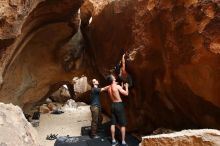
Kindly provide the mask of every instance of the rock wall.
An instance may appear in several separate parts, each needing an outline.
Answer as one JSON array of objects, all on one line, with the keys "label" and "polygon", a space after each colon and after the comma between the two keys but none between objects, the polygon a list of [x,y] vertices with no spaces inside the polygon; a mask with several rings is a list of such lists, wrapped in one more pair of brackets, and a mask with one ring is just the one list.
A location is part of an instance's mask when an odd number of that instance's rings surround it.
[{"label": "rock wall", "polygon": [[0,103],[0,145],[3,146],[16,146],[14,145],[21,146],[40,146],[38,141],[37,136],[38,136],[36,131],[26,119],[20,107],[12,105],[13,104],[6,104]]},{"label": "rock wall", "polygon": [[[125,106],[127,113],[129,129],[135,131],[141,131],[148,134],[158,127],[163,127],[172,129],[193,128],[210,127],[219,129],[220,116],[220,102],[219,98],[220,94],[220,85],[218,81],[220,78],[220,70],[219,63],[220,59],[219,52],[219,37],[220,33],[219,28],[220,5],[219,1],[209,0],[190,0],[186,1],[182,0],[173,1],[167,0],[117,0],[109,3],[102,9],[97,10],[94,8],[92,17],[92,21],[86,29],[87,31],[86,35],[90,44],[88,51],[93,58],[93,65],[97,68],[97,72],[103,77],[118,63],[123,53],[126,53],[127,67],[128,72],[132,75],[134,82],[134,86],[131,90],[128,98],[124,98]],[[102,100],[103,104],[107,112],[110,113],[110,107],[109,100]],[[97,3],[91,0],[90,3]]]},{"label": "rock wall", "polygon": [[[159,127],[174,129],[193,128],[220,128],[220,91],[220,83],[219,48],[219,29],[220,2],[215,0],[178,0],[174,1],[166,0],[85,0],[84,4],[82,0],[40,0],[34,1],[28,0],[26,1],[1,1],[0,36],[0,84],[0,101],[7,103],[12,102],[26,109],[31,104],[43,99],[64,84],[68,84],[68,88],[72,88],[71,81],[74,76],[79,76],[83,74],[90,78],[96,77],[103,83],[104,78],[119,61],[123,53],[126,53],[127,69],[133,78],[134,86],[130,91],[130,96],[124,99],[128,120],[128,129],[146,134],[151,132]],[[110,113],[110,98],[101,98],[105,112]],[[81,23],[81,32],[79,25]]]},{"label": "rock wall", "polygon": [[57,89],[65,83],[70,83],[74,74],[80,73],[79,67],[82,63],[82,50],[78,46],[82,41],[78,34],[80,22],[78,10],[83,2],[83,0],[71,1],[73,0],[56,0],[52,1],[48,0],[45,1],[39,0],[34,1],[28,0],[26,1],[1,1],[0,4],[4,6],[0,8],[1,15],[2,14],[0,30],[1,53],[1,82],[0,101],[7,103],[11,102],[24,108],[29,105],[38,101],[43,98],[48,93]]},{"label": "rock wall", "polygon": [[200,130],[186,130],[170,134],[165,134],[153,136],[149,136],[143,137],[140,146],[171,146],[175,145],[182,146],[216,146],[220,145],[220,131],[216,130],[208,129],[204,129]]}]

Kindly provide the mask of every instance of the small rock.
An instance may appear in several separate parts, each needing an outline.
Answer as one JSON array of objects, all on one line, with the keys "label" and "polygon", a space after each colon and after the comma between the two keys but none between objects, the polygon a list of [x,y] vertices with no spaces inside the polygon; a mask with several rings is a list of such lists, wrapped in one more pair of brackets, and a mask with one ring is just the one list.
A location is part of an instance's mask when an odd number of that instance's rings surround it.
[{"label": "small rock", "polygon": [[69,99],[66,103],[62,108],[62,110],[67,111],[72,111],[78,109],[78,105],[73,99]]},{"label": "small rock", "polygon": [[41,107],[40,105],[40,113],[44,113],[43,114],[45,113],[49,113],[50,111],[50,110],[46,105],[42,105]]},{"label": "small rock", "polygon": [[52,111],[58,108],[57,107],[54,103],[50,103],[46,106],[48,107],[50,111]]},{"label": "small rock", "polygon": [[51,103],[53,101],[49,98],[47,98],[46,101],[47,103]]}]

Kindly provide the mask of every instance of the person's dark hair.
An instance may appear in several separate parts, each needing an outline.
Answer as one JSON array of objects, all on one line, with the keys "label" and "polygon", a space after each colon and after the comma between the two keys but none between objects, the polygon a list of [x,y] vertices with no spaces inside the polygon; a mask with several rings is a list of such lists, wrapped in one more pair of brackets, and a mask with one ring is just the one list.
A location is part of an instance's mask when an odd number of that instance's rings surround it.
[{"label": "person's dark hair", "polygon": [[120,64],[117,64],[114,68],[113,72],[111,72],[118,76],[120,74],[120,70],[121,66]]},{"label": "person's dark hair", "polygon": [[106,79],[108,83],[108,84],[112,84],[113,80],[113,76],[112,78],[113,75],[108,75]]}]

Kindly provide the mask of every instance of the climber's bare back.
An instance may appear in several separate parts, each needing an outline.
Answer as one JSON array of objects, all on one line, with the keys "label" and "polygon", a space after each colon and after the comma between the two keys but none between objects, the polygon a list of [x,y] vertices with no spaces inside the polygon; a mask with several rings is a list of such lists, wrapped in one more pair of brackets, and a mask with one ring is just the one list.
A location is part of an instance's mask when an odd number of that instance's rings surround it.
[{"label": "climber's bare back", "polygon": [[108,88],[108,92],[111,98],[112,102],[122,102],[119,92],[119,89],[118,88],[122,87],[116,84],[113,84],[109,86],[111,87]]},{"label": "climber's bare back", "polygon": [[111,98],[112,102],[122,102],[120,95],[120,93],[126,96],[128,95],[128,86],[127,82],[125,85],[124,83],[125,90],[119,85],[118,85],[114,76],[112,75],[110,76],[111,84],[110,86],[109,84],[108,91],[108,92]]}]

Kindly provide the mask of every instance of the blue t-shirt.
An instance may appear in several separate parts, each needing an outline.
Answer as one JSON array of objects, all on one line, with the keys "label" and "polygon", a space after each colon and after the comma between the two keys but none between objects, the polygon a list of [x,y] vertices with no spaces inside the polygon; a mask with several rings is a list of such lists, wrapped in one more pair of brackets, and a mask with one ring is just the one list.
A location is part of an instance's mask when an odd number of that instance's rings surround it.
[{"label": "blue t-shirt", "polygon": [[101,88],[99,88],[93,87],[91,91],[91,97],[92,101],[91,99],[91,105],[101,106],[100,101],[100,96]]}]

